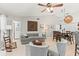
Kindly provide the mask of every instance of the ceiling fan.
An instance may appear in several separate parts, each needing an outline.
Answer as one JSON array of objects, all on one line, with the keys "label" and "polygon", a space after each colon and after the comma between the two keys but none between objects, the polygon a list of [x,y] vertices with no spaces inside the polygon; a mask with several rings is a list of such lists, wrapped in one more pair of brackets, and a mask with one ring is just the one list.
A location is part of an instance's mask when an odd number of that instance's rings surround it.
[{"label": "ceiling fan", "polygon": [[58,7],[62,7],[63,6],[62,2],[61,4],[57,4],[51,3],[43,4],[39,3],[38,5],[40,6],[47,7],[45,9],[40,12],[43,12],[47,10],[52,13],[53,12],[53,8]]}]

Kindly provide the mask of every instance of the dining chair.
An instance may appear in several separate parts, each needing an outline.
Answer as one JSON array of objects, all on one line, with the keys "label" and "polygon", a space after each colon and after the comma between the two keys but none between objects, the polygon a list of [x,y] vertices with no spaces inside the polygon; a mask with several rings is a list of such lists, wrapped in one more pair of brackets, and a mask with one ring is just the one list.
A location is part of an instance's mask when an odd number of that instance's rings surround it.
[{"label": "dining chair", "polygon": [[75,57],[78,53],[79,56],[79,32],[75,32]]},{"label": "dining chair", "polygon": [[62,32],[57,31],[53,31],[53,40],[56,39],[56,43],[58,40],[59,42],[62,34],[60,33]]}]

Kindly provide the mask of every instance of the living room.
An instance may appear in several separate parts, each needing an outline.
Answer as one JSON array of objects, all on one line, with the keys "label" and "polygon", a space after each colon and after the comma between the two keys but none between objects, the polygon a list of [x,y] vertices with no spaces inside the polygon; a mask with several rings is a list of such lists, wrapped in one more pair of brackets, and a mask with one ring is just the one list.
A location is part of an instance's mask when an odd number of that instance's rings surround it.
[{"label": "living room", "polygon": [[[78,11],[79,11],[78,7],[75,6],[79,6],[79,4],[77,3],[63,3],[63,4],[61,3],[53,4],[54,9],[50,9],[51,6],[52,8],[52,3],[3,3],[1,4],[0,2],[0,37],[1,35],[0,40],[0,55],[3,56],[76,56],[76,49],[77,49],[75,41],[76,34],[74,34],[75,32],[79,30],[79,22],[78,17],[79,19],[78,15],[79,17]],[[49,11],[48,9],[49,7]],[[71,7],[72,6],[74,7]],[[52,11],[54,12],[51,12]]]}]

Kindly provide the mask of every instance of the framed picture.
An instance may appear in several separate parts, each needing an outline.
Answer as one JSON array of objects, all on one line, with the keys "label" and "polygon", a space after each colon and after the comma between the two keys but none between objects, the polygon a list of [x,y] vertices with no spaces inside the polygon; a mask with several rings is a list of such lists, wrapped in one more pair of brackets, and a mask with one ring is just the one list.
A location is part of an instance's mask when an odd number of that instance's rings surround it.
[{"label": "framed picture", "polygon": [[38,25],[37,21],[28,21],[27,25],[28,27],[28,31],[38,31]]}]

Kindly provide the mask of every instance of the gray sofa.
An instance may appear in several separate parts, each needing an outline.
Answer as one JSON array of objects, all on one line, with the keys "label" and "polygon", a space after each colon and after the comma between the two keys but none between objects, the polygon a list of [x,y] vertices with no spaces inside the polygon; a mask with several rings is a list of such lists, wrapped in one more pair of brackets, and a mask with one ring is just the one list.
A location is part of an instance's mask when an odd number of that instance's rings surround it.
[{"label": "gray sofa", "polygon": [[21,35],[21,43],[23,44],[27,44],[32,41],[34,40],[38,40],[36,39],[40,40],[45,41],[45,37],[46,38],[44,35],[40,36],[39,35],[38,33],[27,33],[26,37],[25,35]]}]

